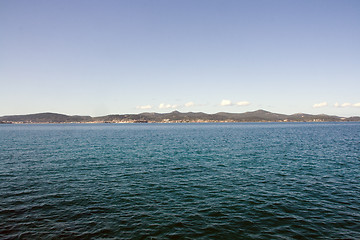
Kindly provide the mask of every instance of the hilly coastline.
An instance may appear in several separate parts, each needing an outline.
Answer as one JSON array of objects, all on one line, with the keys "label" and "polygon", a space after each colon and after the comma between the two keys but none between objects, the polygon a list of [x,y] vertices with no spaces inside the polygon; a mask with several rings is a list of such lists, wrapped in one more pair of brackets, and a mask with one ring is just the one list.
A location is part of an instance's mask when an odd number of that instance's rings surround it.
[{"label": "hilly coastline", "polygon": [[353,121],[360,121],[360,117],[351,117],[347,118],[322,114],[316,115],[301,113],[289,115],[269,112],[264,110],[259,110],[255,111],[242,113],[233,113],[221,112],[213,114],[209,114],[201,112],[191,112],[183,113],[178,111],[174,111],[169,113],[151,113],[129,114],[123,114],[109,115],[97,117],[85,116],[72,116],[55,113],[43,113],[23,115],[16,115],[0,117],[0,123],[80,123],[162,123],[201,122],[330,122]]}]

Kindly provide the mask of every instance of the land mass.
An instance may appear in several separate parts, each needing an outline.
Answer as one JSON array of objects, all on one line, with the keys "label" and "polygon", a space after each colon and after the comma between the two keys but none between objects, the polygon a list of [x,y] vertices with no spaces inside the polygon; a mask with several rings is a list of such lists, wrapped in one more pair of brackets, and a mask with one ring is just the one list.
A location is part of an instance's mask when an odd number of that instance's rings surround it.
[{"label": "land mass", "polygon": [[233,113],[221,112],[214,114],[210,114],[199,112],[191,112],[183,113],[178,111],[174,111],[169,113],[151,113],[129,114],[123,114],[109,115],[97,117],[85,116],[72,116],[55,113],[43,113],[23,115],[16,115],[0,117],[0,123],[4,124],[9,123],[162,123],[201,122],[332,122],[355,121],[360,121],[360,117],[356,116],[347,118],[343,117],[327,115],[323,114],[315,115],[300,113],[290,115],[275,113],[263,110],[258,110],[256,111],[241,113]]}]

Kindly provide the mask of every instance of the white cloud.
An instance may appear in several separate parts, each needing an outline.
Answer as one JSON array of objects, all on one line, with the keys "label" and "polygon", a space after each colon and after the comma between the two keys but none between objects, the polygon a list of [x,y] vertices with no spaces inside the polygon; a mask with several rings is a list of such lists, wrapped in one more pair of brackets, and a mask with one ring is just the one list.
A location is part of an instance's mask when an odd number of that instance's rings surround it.
[{"label": "white cloud", "polygon": [[177,108],[178,106],[179,105],[174,105],[161,103],[158,108],[161,109],[162,109]]},{"label": "white cloud", "polygon": [[187,104],[186,102],[184,106],[186,107],[190,107],[195,105],[194,102],[187,102]]},{"label": "white cloud", "polygon": [[313,108],[317,108],[324,107],[328,105],[327,102],[323,102],[321,103],[315,104],[314,103]]},{"label": "white cloud", "polygon": [[239,106],[246,106],[250,105],[250,102],[246,101],[239,101],[241,102],[237,102],[236,105]]},{"label": "white cloud", "polygon": [[347,103],[340,104],[337,102],[333,105],[336,107],[344,107],[342,108],[349,107],[360,107],[360,103],[358,103],[352,104],[347,102]]},{"label": "white cloud", "polygon": [[351,103],[344,103],[340,105],[342,106],[340,107],[347,107],[351,106]]},{"label": "white cloud", "polygon": [[221,101],[220,105],[223,106],[247,106],[251,104],[250,102],[246,101],[241,101],[234,103],[230,100],[225,99]]},{"label": "white cloud", "polygon": [[143,110],[150,109],[153,107],[150,105],[144,105],[142,106],[138,106],[135,108]]},{"label": "white cloud", "polygon": [[220,105],[223,106],[231,106],[232,104],[233,103],[229,100],[225,100],[225,99],[221,101]]}]

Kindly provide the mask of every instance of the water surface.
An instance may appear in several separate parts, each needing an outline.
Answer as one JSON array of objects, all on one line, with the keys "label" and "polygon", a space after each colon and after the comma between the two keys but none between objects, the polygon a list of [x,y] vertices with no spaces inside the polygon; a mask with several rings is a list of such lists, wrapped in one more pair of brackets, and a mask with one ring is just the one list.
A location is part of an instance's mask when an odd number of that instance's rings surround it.
[{"label": "water surface", "polygon": [[34,125],[0,125],[0,220],[0,239],[6,239],[185,239],[345,239],[360,239],[360,123],[235,123],[231,124],[56,124]]}]

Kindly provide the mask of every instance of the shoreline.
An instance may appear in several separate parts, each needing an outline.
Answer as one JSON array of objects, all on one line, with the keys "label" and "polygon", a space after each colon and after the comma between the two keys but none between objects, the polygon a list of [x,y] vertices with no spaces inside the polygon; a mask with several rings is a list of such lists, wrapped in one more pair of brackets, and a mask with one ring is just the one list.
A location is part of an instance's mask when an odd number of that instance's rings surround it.
[{"label": "shoreline", "polygon": [[4,123],[4,122],[0,123],[0,125],[11,125],[40,124],[166,124],[187,123],[345,123],[360,122],[360,121],[355,120],[355,121],[348,120],[336,121],[323,121],[319,120],[309,121],[258,121],[191,121],[175,120],[173,121],[148,121],[144,122],[132,121],[123,121],[105,122],[101,121],[93,122],[8,122]]},{"label": "shoreline", "polygon": [[238,113],[233,113],[221,112],[214,114],[209,114],[201,112],[190,112],[184,113],[176,111],[168,113],[151,113],[129,114],[115,114],[97,117],[73,115],[73,116],[49,112],[45,113],[6,116],[0,117],[0,124],[48,123],[209,123],[260,122],[353,122],[360,121],[360,116],[346,117],[322,114],[315,115],[303,113],[298,113],[289,115],[285,114],[275,113],[263,110],[257,110],[257,111]]}]

